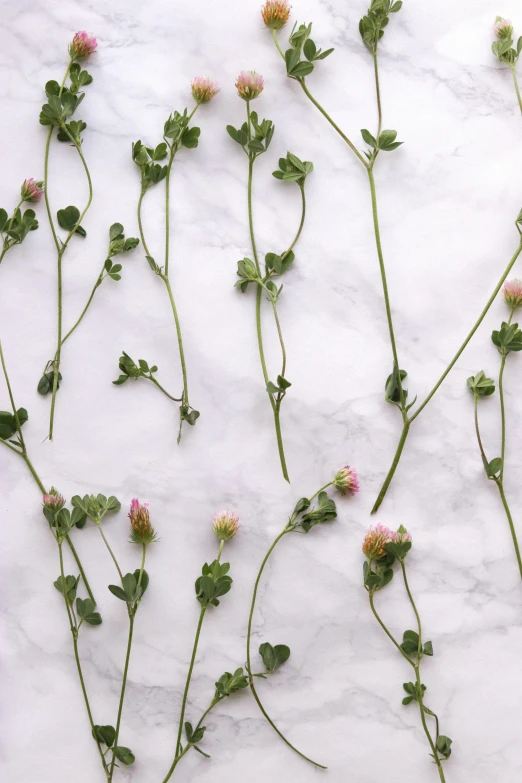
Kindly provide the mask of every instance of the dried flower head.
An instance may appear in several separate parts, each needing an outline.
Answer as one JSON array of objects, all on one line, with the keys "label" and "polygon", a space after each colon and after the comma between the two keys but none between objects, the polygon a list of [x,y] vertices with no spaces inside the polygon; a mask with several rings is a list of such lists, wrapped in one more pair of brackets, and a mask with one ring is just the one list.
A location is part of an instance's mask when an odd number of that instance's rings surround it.
[{"label": "dried flower head", "polygon": [[222,541],[228,540],[235,536],[239,528],[239,520],[238,516],[235,512],[228,510],[223,510],[215,515],[213,519],[213,531],[216,537]]},{"label": "dried flower head", "polygon": [[411,536],[402,524],[397,531],[391,533],[391,541],[398,544],[407,543],[411,543],[412,539]]},{"label": "dried flower head", "polygon": [[512,22],[497,15],[494,27],[494,33],[497,38],[501,40],[507,39],[511,37],[513,33],[513,29]]},{"label": "dried flower head", "polygon": [[69,47],[69,53],[72,60],[79,60],[84,59],[93,54],[97,47],[97,41],[95,37],[90,35],[84,31],[79,31],[74,36],[72,42]]},{"label": "dried flower head", "polygon": [[515,309],[522,305],[522,280],[518,279],[514,279],[506,282],[503,287],[503,294],[505,302],[510,308]]},{"label": "dried flower head", "polygon": [[384,548],[386,544],[392,541],[393,534],[391,530],[383,525],[379,524],[374,527],[370,527],[366,535],[362,546],[362,550],[369,560],[373,560],[382,558],[386,556],[386,552]]},{"label": "dried flower head", "polygon": [[198,76],[192,81],[191,85],[192,95],[197,104],[204,104],[209,102],[220,90],[215,80],[209,77]]},{"label": "dried flower head", "polygon": [[128,515],[131,527],[130,532],[130,542],[140,544],[149,544],[157,540],[157,535],[150,522],[150,515],[148,509],[148,504],[141,504],[136,497],[131,502],[129,513]]},{"label": "dried flower head", "polygon": [[242,71],[237,78],[235,85],[239,96],[247,101],[253,100],[259,96],[263,90],[264,86],[263,76],[254,71]]},{"label": "dried flower head", "polygon": [[333,481],[334,487],[343,495],[348,493],[352,495],[359,491],[359,484],[355,468],[351,467],[347,465],[338,471]]},{"label": "dried flower head", "polygon": [[288,0],[267,0],[261,11],[262,17],[265,25],[269,28],[274,30],[278,30],[283,28],[289,19],[291,7],[287,1]]},{"label": "dried flower head", "polygon": [[44,494],[42,499],[44,508],[48,509],[54,512],[58,512],[63,508],[65,504],[65,500],[63,496],[52,486],[48,493]]},{"label": "dried flower head", "polygon": [[24,180],[21,189],[21,197],[24,202],[38,202],[42,198],[44,191],[44,181],[37,181],[32,178]]}]

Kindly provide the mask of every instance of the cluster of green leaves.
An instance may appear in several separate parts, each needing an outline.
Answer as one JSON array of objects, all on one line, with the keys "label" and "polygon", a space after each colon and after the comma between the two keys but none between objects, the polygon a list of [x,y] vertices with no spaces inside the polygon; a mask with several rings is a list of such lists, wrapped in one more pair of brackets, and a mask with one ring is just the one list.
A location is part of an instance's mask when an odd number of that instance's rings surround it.
[{"label": "cluster of green leaves", "polygon": [[403,370],[399,370],[394,363],[392,373],[387,377],[385,385],[385,400],[390,403],[394,404],[402,410],[407,412],[415,403],[417,398],[416,396],[408,406],[406,403],[408,392],[404,387],[403,382],[407,376],[407,372]]},{"label": "cluster of green leaves", "polygon": [[70,205],[65,208],[57,211],[57,219],[59,226],[71,234],[75,234],[85,238],[87,234],[86,230],[79,224],[80,216],[80,211],[75,205]]},{"label": "cluster of green leaves", "polygon": [[276,383],[269,381],[266,387],[267,392],[271,395],[275,395],[277,404],[283,399],[286,394],[286,390],[292,385],[289,381],[282,376],[278,374]]},{"label": "cluster of green leaves", "polygon": [[393,151],[404,143],[396,141],[397,131],[388,129],[382,131],[377,139],[366,129],[361,129],[361,134],[365,142],[369,145],[370,149],[371,150],[363,152],[370,162],[374,161],[380,151]]},{"label": "cluster of green leaves", "polygon": [[223,674],[215,684],[216,691],[214,699],[217,700],[227,697],[238,691],[248,687],[248,680],[241,667],[235,670],[234,673],[226,672]]},{"label": "cluster of green leaves", "polygon": [[101,522],[104,516],[109,512],[116,512],[120,510],[121,504],[115,496],[111,496],[107,497],[101,494],[95,495],[92,494],[81,497],[77,495],[73,497],[71,501],[73,508],[78,509],[86,516],[97,524]]},{"label": "cluster of green leaves", "polygon": [[201,128],[195,127],[190,128],[187,109],[183,113],[175,112],[169,116],[164,125],[163,141],[155,147],[148,147],[139,140],[132,144],[132,159],[140,170],[142,191],[144,191],[162,181],[167,175],[169,165],[160,165],[160,162],[166,159],[170,150],[171,159],[182,146],[191,149],[198,146]]},{"label": "cluster of green leaves", "polygon": [[250,259],[246,257],[237,262],[237,274],[240,279],[235,282],[235,287],[239,287],[244,294],[250,282],[263,283],[257,271],[255,263]]},{"label": "cluster of green leaves", "polygon": [[281,644],[273,646],[270,643],[266,642],[260,645],[259,649],[259,653],[263,661],[267,673],[271,674],[280,666],[288,660],[290,656],[290,649],[287,645]]},{"label": "cluster of green leaves", "polygon": [[292,79],[301,80],[313,72],[314,68],[314,62],[325,59],[334,51],[333,47],[325,50],[318,49],[315,43],[310,37],[312,28],[312,24],[302,24],[297,27],[297,22],[293,28],[289,40],[291,48],[285,52],[285,59],[287,74]]},{"label": "cluster of green leaves", "polygon": [[5,209],[0,208],[0,234],[2,235],[3,251],[5,252],[17,244],[21,244],[29,232],[37,229],[39,224],[35,217],[35,213],[33,209],[27,209],[22,213],[20,208],[16,208],[11,218],[8,218],[8,214]]},{"label": "cluster of green leaves", "polygon": [[285,158],[280,158],[278,162],[279,169],[273,172],[273,176],[277,179],[286,181],[297,182],[301,188],[304,186],[307,175],[313,171],[313,164],[308,161],[301,161],[297,156],[288,151]]},{"label": "cluster of green leaves", "polygon": [[363,579],[365,589],[371,594],[383,589],[391,582],[394,574],[392,566],[395,560],[394,556],[389,554],[385,557],[378,560],[364,561],[363,566]]},{"label": "cluster of green leaves", "polygon": [[312,511],[308,511],[312,502],[306,497],[301,498],[297,503],[287,526],[287,530],[293,532],[295,531],[307,533],[316,525],[326,523],[336,518],[337,514],[335,501],[328,497],[327,492],[323,490],[319,494],[317,500],[317,505]]},{"label": "cluster of green leaves", "polygon": [[491,337],[492,341],[502,356],[506,356],[511,352],[516,352],[522,350],[522,331],[518,328],[518,324],[509,324],[505,322],[502,322],[500,330],[493,330]]},{"label": "cluster of green leaves", "polygon": [[253,131],[253,137],[249,132],[248,124],[245,122],[238,130],[231,125],[227,125],[226,129],[231,138],[239,144],[247,155],[253,160],[258,156],[266,152],[273,137],[275,128],[271,120],[263,119],[260,123],[257,112],[253,111],[250,114],[250,120]]},{"label": "cluster of green leaves", "polygon": [[431,641],[425,642],[419,651],[419,637],[418,633],[412,630],[406,630],[403,635],[403,640],[400,646],[404,653],[410,657],[414,658],[419,662],[424,655],[433,656],[433,646]]},{"label": "cluster of green leaves", "polygon": [[146,360],[138,359],[138,366],[127,353],[123,352],[119,360],[119,368],[121,373],[118,379],[112,382],[115,385],[121,385],[131,378],[136,379],[140,377],[144,377],[151,380],[153,375],[158,369],[157,364],[150,367]]},{"label": "cluster of green leaves", "polygon": [[[6,441],[7,441],[21,449],[23,448],[18,435],[18,428],[16,418],[13,413],[6,411],[0,411],[0,439]],[[24,408],[17,409],[17,416],[20,427],[28,421],[28,411]],[[13,438],[16,434],[17,438]]]},{"label": "cluster of green leaves", "polygon": [[57,511],[44,507],[42,509],[44,515],[56,537],[58,542],[63,541],[70,531],[75,526],[80,529],[85,526],[87,517],[85,513],[82,509],[75,507],[70,511],[64,507]]},{"label": "cluster of green leaves", "polygon": [[218,598],[224,595],[230,591],[232,583],[232,579],[228,574],[230,567],[230,563],[221,563],[215,559],[210,565],[205,563],[202,568],[202,575],[197,578],[195,584],[195,589],[196,597],[202,607],[206,607],[210,604],[216,607],[220,604]]},{"label": "cluster of green leaves", "polygon": [[[292,265],[295,259],[295,254],[291,251],[287,251],[281,255],[270,252],[265,255],[265,263],[267,271],[270,277],[275,276],[280,276],[286,272]],[[281,288],[279,290],[277,295],[279,296]]]},{"label": "cluster of green leaves", "polygon": [[[423,704],[423,697],[427,689],[425,685],[411,682],[403,683],[403,688],[407,695],[402,701],[402,704],[406,706],[414,702],[422,704],[424,713],[436,717],[434,713]],[[435,743],[438,753],[446,760],[450,758],[452,741],[448,736],[437,734]],[[430,642],[425,643],[431,652],[425,650],[424,655],[432,655],[433,653]],[[412,634],[415,632],[406,632]],[[430,755],[434,758],[433,754]]]},{"label": "cluster of green leaves", "polygon": [[94,601],[90,598],[80,599],[82,598],[76,598],[76,613],[81,619],[80,623],[85,622],[90,625],[98,625],[102,623],[102,619],[99,613],[94,611],[95,607]]},{"label": "cluster of green leaves", "polygon": [[133,764],[135,760],[135,756],[129,748],[122,746],[113,746],[116,736],[116,732],[114,727],[110,725],[94,725],[92,732],[93,736],[99,743],[107,746],[107,748],[111,748],[113,754],[119,761],[125,765],[129,765]]},{"label": "cluster of green leaves", "polygon": [[484,397],[489,396],[495,392],[495,383],[493,379],[486,377],[484,371],[481,371],[474,376],[470,376],[467,380],[467,385],[472,394],[476,397]]},{"label": "cluster of green leaves", "polygon": [[364,44],[374,56],[376,56],[378,43],[384,34],[384,28],[388,25],[390,13],[395,13],[399,11],[402,6],[402,0],[371,0],[370,6],[367,13],[359,22],[359,31]]},{"label": "cluster of green leaves", "polygon": [[522,51],[522,36],[519,37],[515,48],[512,35],[493,41],[492,46],[493,54],[497,57],[499,61],[513,67],[516,63]]},{"label": "cluster of green leaves", "polygon": [[148,574],[144,569],[141,573],[141,581],[140,578],[140,569],[136,569],[133,573],[128,573],[123,576],[121,586],[115,585],[109,585],[108,588],[113,595],[127,604],[130,614],[134,615],[138,607],[142,597],[146,590],[149,584],[149,578]]},{"label": "cluster of green leaves", "polygon": [[206,726],[199,726],[194,729],[191,723],[187,721],[184,724],[185,733],[188,744],[193,747],[204,756],[209,757],[197,746],[202,740],[204,736],[206,730]]},{"label": "cluster of green leaves", "polygon": [[55,588],[65,597],[68,605],[72,608],[76,598],[76,615],[80,618],[80,622],[74,629],[76,635],[83,622],[89,625],[96,626],[102,623],[101,615],[95,611],[95,602],[90,598],[81,599],[76,597],[80,576],[67,575],[65,578],[60,575],[54,583]]},{"label": "cluster of green leaves", "polygon": [[136,248],[139,243],[139,239],[132,237],[125,238],[124,229],[123,225],[119,223],[113,223],[109,230],[109,240],[108,255],[104,267],[104,271],[100,277],[97,285],[101,284],[103,278],[107,276],[116,281],[121,280],[121,274],[122,264],[113,264],[111,259],[115,256],[128,252]]},{"label": "cluster of green leaves", "polygon": [[67,119],[73,115],[84,98],[84,93],[79,91],[85,86],[89,85],[93,80],[92,76],[77,63],[73,63],[69,72],[69,84],[61,88],[57,81],[51,80],[44,86],[48,102],[42,106],[40,117],[40,124],[47,126],[54,126],[59,128],[58,139],[62,141],[71,141],[71,135],[76,145],[81,143],[80,133],[88,126],[82,121],[67,123]]},{"label": "cluster of green leaves", "polygon": [[199,144],[200,128],[195,126],[191,128],[189,126],[188,109],[184,109],[183,113],[176,111],[169,116],[164,126],[164,138],[170,146],[176,150],[183,146],[190,149],[196,148]]}]

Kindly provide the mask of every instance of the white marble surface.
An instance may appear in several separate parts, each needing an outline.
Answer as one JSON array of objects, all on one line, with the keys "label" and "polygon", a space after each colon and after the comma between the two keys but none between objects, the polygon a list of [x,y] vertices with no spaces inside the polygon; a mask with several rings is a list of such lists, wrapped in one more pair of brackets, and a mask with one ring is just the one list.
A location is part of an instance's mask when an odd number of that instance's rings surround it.
[{"label": "white marble surface", "polygon": [[[247,692],[222,704],[210,722],[204,745],[212,760],[193,753],[178,768],[179,781],[302,781],[418,783],[437,780],[415,709],[401,707],[402,683],[411,676],[370,615],[361,581],[361,545],[373,501],[388,467],[399,430],[398,412],[383,401],[383,383],[391,365],[365,173],[286,74],[259,15],[260,0],[182,3],[168,0],[23,0],[3,6],[0,36],[2,175],[0,201],[10,206],[24,177],[41,176],[45,131],[37,124],[45,81],[63,73],[67,44],[76,29],[90,30],[101,42],[89,68],[94,77],[80,114],[89,124],[83,147],[96,185],[86,241],[73,241],[65,265],[65,321],[69,324],[82,306],[105,252],[107,226],[117,219],[134,235],[138,174],[130,159],[131,140],[159,141],[163,122],[171,109],[187,105],[191,77],[210,72],[223,87],[216,101],[200,110],[200,148],[180,154],[173,178],[172,270],[186,342],[192,400],[203,416],[176,447],[176,412],[150,383],[111,387],[120,350],[156,361],[169,389],[180,384],[169,304],[139,251],[125,261],[121,284],[104,283],[85,322],[63,353],[64,384],[59,393],[55,443],[45,442],[49,402],[34,390],[55,340],[55,258],[42,204],[40,230],[7,256],[0,270],[0,330],[18,404],[30,409],[25,432],[31,456],[45,483],[57,485],[63,493],[114,492],[126,506],[134,494],[148,501],[162,541],[149,552],[151,585],[138,615],[121,742],[134,750],[138,761],[117,779],[160,783],[170,760],[185,670],[198,614],[192,584],[203,562],[215,553],[210,517],[223,506],[237,509],[243,526],[228,550],[235,587],[205,624],[187,715],[195,719],[206,704],[218,675],[243,662],[248,600],[258,563],[299,496],[311,493],[345,462],[358,466],[361,494],[338,503],[339,519],[330,527],[281,543],[261,590],[255,641],[288,642],[292,659],[271,682],[259,685],[268,708],[290,739],[330,767],[324,774],[296,758],[267,726]],[[513,221],[521,205],[522,126],[510,75],[490,55],[491,25],[497,12],[512,17],[521,34],[522,16],[517,0],[426,0],[406,3],[385,34],[380,55],[385,127],[396,128],[405,145],[376,165],[383,239],[402,365],[409,370],[411,394],[427,392],[477,315],[517,244]],[[496,374],[499,359],[488,337],[505,313],[499,300],[451,376],[413,429],[398,473],[377,520],[395,526],[403,522],[414,533],[410,579],[436,656],[425,663],[424,682],[455,750],[445,769],[450,783],[515,783],[522,774],[520,698],[522,691],[520,585],[508,532],[495,487],[486,483],[476,449],[466,377],[482,368]],[[0,453],[2,528],[2,778],[10,783],[92,783],[102,779],[79,691],[63,605],[52,584],[58,573],[56,549],[40,511],[40,497],[22,462],[4,448]],[[291,388],[282,413],[291,487],[280,476],[269,407],[262,384],[255,339],[253,298],[234,291],[236,261],[249,251],[246,217],[246,160],[223,128],[243,121],[244,105],[234,92],[234,77],[245,67],[263,72],[267,85],[255,108],[277,124],[271,150],[256,164],[255,213],[261,251],[283,247],[298,221],[298,191],[271,178],[276,159],[289,148],[316,165],[308,184],[309,216],[280,307],[288,347]],[[358,129],[376,125],[371,62],[356,29],[366,3],[297,0],[293,16],[314,23],[317,42],[337,48],[308,81],[312,90],[359,145]],[[105,590],[115,575],[93,525],[74,536],[101,605],[104,624],[81,635],[81,653],[97,722],[114,723],[127,631],[124,607]],[[506,485],[517,519],[520,501],[520,358],[514,356],[507,369],[508,459]],[[49,188],[54,208],[81,201],[86,192],[78,161],[70,149],[53,147]],[[399,581],[378,598],[384,614],[397,634],[412,624]],[[128,571],[138,566],[123,511],[104,527]],[[162,253],[160,189],[147,198],[145,216],[153,252]],[[485,437],[492,452],[499,449],[498,397],[484,404]],[[278,362],[274,333],[267,329],[269,364]]]}]

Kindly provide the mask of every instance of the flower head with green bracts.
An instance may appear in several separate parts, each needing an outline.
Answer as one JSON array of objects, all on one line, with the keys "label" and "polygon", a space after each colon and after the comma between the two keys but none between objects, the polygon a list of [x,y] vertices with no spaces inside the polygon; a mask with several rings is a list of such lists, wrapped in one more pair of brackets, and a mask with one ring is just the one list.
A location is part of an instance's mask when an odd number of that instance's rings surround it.
[{"label": "flower head with green bracts", "polygon": [[44,494],[42,498],[43,506],[47,509],[56,512],[60,511],[64,506],[66,501],[64,497],[52,486],[48,493]]},{"label": "flower head with green bracts", "polygon": [[243,100],[248,101],[255,99],[261,94],[264,88],[264,81],[263,76],[255,71],[242,71],[238,76],[235,84],[238,94]]},{"label": "flower head with green bracts", "polygon": [[222,541],[227,541],[235,536],[239,528],[239,517],[235,512],[228,510],[223,510],[215,515],[213,519],[213,531],[215,536]]},{"label": "flower head with green bracts", "polygon": [[502,290],[505,303],[514,310],[522,305],[522,280],[518,279],[514,279],[505,283]]},{"label": "flower head with green bracts", "polygon": [[370,527],[364,539],[362,547],[363,552],[369,560],[378,560],[386,557],[386,553],[385,546],[393,540],[394,533],[387,527],[381,524]]},{"label": "flower head with green bracts", "polygon": [[197,104],[207,104],[220,90],[215,80],[207,76],[198,76],[192,81],[191,86],[192,95]]},{"label": "flower head with green bracts", "polygon": [[261,11],[263,21],[266,27],[273,30],[280,30],[285,26],[289,19],[291,8],[287,0],[267,0]]},{"label": "flower head with green bracts", "polygon": [[148,508],[148,504],[141,504],[138,498],[134,498],[131,502],[130,508],[128,516],[130,523],[130,541],[134,543],[146,545],[158,540],[157,535],[150,521],[150,514]]},{"label": "flower head with green bracts", "polygon": [[74,36],[69,48],[69,53],[72,60],[78,60],[85,59],[94,53],[97,47],[97,41],[95,37],[90,35],[84,31],[79,31]]},{"label": "flower head with green bracts", "polygon": [[339,470],[336,475],[333,482],[334,487],[342,494],[348,494],[353,495],[359,491],[359,486],[357,474],[355,468],[347,465]]}]

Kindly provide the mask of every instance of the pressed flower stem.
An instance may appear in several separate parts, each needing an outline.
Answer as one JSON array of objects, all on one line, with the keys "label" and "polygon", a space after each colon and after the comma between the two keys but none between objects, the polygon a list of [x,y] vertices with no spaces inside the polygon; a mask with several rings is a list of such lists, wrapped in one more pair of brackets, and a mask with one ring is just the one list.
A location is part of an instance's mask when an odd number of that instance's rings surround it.
[{"label": "pressed flower stem", "polygon": [[[169,780],[179,760],[190,746],[190,743],[183,752],[181,742],[184,720],[190,685],[198,648],[201,631],[208,604],[201,605],[190,662],[183,695],[176,742],[176,747],[173,761],[166,778],[165,781]],[[216,559],[219,563],[220,561],[224,545],[224,541],[220,541],[219,551]],[[207,713],[204,714],[200,721],[201,722]],[[207,711],[211,709],[213,705]]]},{"label": "pressed flower stem", "polygon": [[[44,166],[45,186],[44,192],[48,216],[57,251],[58,289],[58,325],[57,348],[53,365],[53,382],[49,429],[49,440],[53,440],[54,419],[62,343],[63,293],[62,266],[63,256],[71,238],[81,224],[92,202],[93,188],[90,173],[82,151],[81,145],[70,133],[65,124],[61,128],[67,135],[75,147],[82,162],[87,179],[88,187],[88,200],[76,224],[68,234],[63,244],[57,236],[51,212],[48,196],[48,172],[49,150],[53,127],[49,132],[46,146]],[[73,60],[69,64],[59,92],[60,96]]]},{"label": "pressed flower stem", "polygon": [[522,98],[519,87],[516,71],[515,65],[510,65],[511,70],[514,82],[515,89],[519,105],[521,111],[522,113]]},{"label": "pressed flower stem", "polygon": [[[251,658],[251,642],[253,615],[255,608],[259,584],[265,567],[272,553],[279,542],[286,534],[292,532],[289,526],[293,520],[293,518],[279,535],[275,539],[266,554],[261,564],[254,586],[249,616],[247,632],[246,662],[249,684],[252,694],[261,712],[269,724],[284,742],[289,747],[302,758],[313,765],[322,769],[326,769],[326,767],[312,760],[300,751],[285,737],[272,720],[266,711],[257,693],[254,683],[254,677],[252,673]],[[311,501],[322,490],[320,490],[309,500]],[[331,482],[322,488],[330,487]]]},{"label": "pressed flower stem", "polygon": [[[21,451],[4,440],[0,440],[0,443],[2,443],[17,454],[22,457],[41,493],[45,494],[47,491],[35,469],[28,455],[11,387],[6,366],[1,341],[0,344],[0,361],[10,400],[11,405],[16,423],[21,447]],[[87,592],[89,596],[96,606],[96,602],[75,547],[74,546],[68,534],[65,538],[78,567]]]},{"label": "pressed flower stem", "polygon": [[66,584],[63,560],[62,543],[57,540],[59,553],[60,573],[62,579],[63,595],[72,637],[76,665],[88,717],[92,732],[98,749],[105,774],[108,779],[107,766],[103,752],[99,741],[94,731],[94,723],[86,688],[78,649],[78,629],[75,624],[67,598],[66,591]]},{"label": "pressed flower stem", "polygon": [[[120,729],[123,706],[125,695],[132,644],[133,639],[134,621],[135,616],[139,603],[139,598],[136,606],[132,609],[128,604],[129,618],[129,628],[127,648],[119,703],[115,731],[115,737],[113,747],[117,747]],[[142,543],[142,560],[137,584],[140,587],[145,564],[146,552],[146,545]],[[113,751],[108,778],[109,783],[112,779],[114,772],[116,757]],[[116,567],[119,569],[116,563]]]},{"label": "pressed flower stem", "polygon": [[[501,361],[499,373],[499,393],[501,416],[501,462],[500,479],[503,483],[505,457],[506,435],[505,404],[503,384],[503,378],[507,354],[504,350],[501,357]],[[508,325],[510,325],[514,314],[514,308],[512,308],[508,321]]]},{"label": "pressed flower stem", "polygon": [[96,524],[106,547],[110,555],[117,570],[121,582],[123,579],[123,575],[117,560],[112,549],[111,548],[104,534],[101,521]]},{"label": "pressed flower stem", "polygon": [[[254,260],[259,279],[263,280],[257,251],[253,221],[252,194],[253,171],[254,157],[249,152],[248,180],[247,195],[249,230]],[[262,313],[261,309],[263,285],[257,282],[256,301],[256,326],[258,345],[265,386],[269,383],[269,379],[264,351],[262,328]],[[275,402],[273,394],[268,393],[271,406],[273,411],[276,436],[282,472],[286,481],[290,482],[286,462],[282,437],[280,419],[280,402]],[[286,354],[284,350],[284,345],[274,303],[274,313],[278,327],[279,338],[283,354],[283,360],[286,367]],[[251,124],[250,101],[246,101],[247,111],[248,139],[251,139]],[[286,254],[286,256],[297,240],[302,227],[302,223],[296,238]]]},{"label": "pressed flower stem", "polygon": [[[170,779],[178,763],[189,750],[193,747],[193,743],[187,743],[183,750],[176,756],[168,773],[162,782],[163,783],[167,783]],[[203,722],[206,717],[210,712],[222,699],[218,697],[213,699],[209,707],[204,712],[194,730],[194,734],[200,729]]]}]

